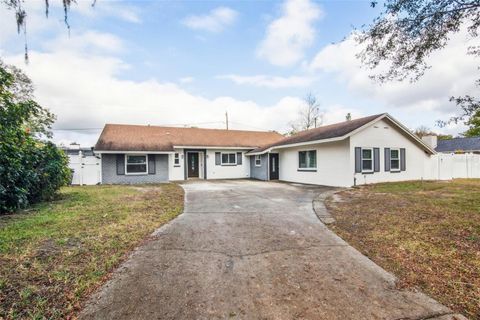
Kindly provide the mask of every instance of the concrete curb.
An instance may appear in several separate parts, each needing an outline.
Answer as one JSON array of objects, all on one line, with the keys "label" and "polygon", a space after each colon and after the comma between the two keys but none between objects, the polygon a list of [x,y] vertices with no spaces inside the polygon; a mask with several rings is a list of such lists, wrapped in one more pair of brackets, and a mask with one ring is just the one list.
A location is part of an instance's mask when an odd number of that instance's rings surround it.
[{"label": "concrete curb", "polygon": [[336,189],[323,192],[316,197],[312,200],[312,204],[313,210],[321,222],[327,225],[332,223],[336,221],[335,220],[330,214],[325,206],[324,201],[325,203],[326,197],[327,198],[339,192],[346,190],[345,188],[340,188],[342,189]]}]

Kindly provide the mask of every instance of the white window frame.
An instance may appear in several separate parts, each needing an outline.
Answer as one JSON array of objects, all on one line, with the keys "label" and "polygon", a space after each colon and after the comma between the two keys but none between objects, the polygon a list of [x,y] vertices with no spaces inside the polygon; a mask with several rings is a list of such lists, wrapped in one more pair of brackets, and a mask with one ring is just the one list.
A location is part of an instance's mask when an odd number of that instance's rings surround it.
[{"label": "white window frame", "polygon": [[[374,153],[373,148],[361,148],[361,165],[362,173],[370,173],[374,172]],[[364,160],[369,160],[371,161],[371,169],[365,169],[364,166]],[[366,150],[370,150],[371,154],[371,156],[370,158],[366,158],[364,159],[363,155],[363,151]]]},{"label": "white window frame", "polygon": [[[398,148],[391,148],[390,151],[390,171],[396,172],[401,170],[400,157],[400,149]],[[398,168],[393,168],[392,163],[393,161],[391,160],[398,160]],[[398,157],[399,158],[392,158],[392,151],[397,151]]]},{"label": "white window frame", "polygon": [[[148,173],[148,154],[125,154],[125,175],[147,175]],[[145,156],[145,160],[146,170],[145,172],[131,172],[129,173],[127,169],[128,169],[128,157],[130,156]],[[137,165],[140,165],[138,162]],[[134,164],[129,164],[132,165],[136,165]]]},{"label": "white window frame", "polygon": [[255,155],[255,160],[254,158],[255,162],[255,166],[257,167],[261,167],[261,155]]},{"label": "white window frame", "polygon": [[[298,170],[301,171],[313,171],[317,170],[318,161],[317,156],[317,150],[313,149],[309,149],[307,150],[299,150],[297,154],[298,156],[297,162]],[[306,152],[306,163],[307,167],[302,168],[301,166],[300,168],[300,153],[302,152]],[[309,160],[309,156],[310,152],[314,152],[315,154],[315,166],[313,167],[308,167],[310,161]]]},{"label": "white window frame", "polygon": [[180,165],[180,154],[178,153],[174,153],[174,165],[175,167],[179,167]]},{"label": "white window frame", "polygon": [[[236,166],[238,161],[237,157],[237,153],[235,152],[227,152],[223,153],[223,151],[220,155],[221,165],[224,166]],[[235,162],[233,163],[227,162],[223,162],[223,155],[228,155],[227,158],[228,159],[230,159],[230,155],[233,154],[235,157]]]}]

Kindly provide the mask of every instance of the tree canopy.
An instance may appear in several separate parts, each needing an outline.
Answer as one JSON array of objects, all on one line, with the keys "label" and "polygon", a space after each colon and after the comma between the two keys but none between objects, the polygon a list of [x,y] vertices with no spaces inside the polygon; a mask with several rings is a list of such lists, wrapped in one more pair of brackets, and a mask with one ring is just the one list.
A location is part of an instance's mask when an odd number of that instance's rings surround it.
[{"label": "tree canopy", "polygon": [[[399,80],[417,81],[429,67],[427,60],[431,53],[445,48],[453,34],[466,30],[471,39],[478,37],[480,26],[480,0],[384,0],[384,9],[369,27],[357,35],[357,41],[365,46],[359,56],[364,64],[370,68],[378,70],[380,66],[387,69],[371,77],[380,82]],[[478,96],[465,95],[458,97],[450,97],[450,101],[456,103],[460,109],[460,113],[446,121],[439,121],[440,126],[451,122],[463,121],[470,129],[478,127],[479,120],[480,101]],[[464,54],[480,57],[480,47],[471,45]],[[374,7],[378,5],[378,1],[374,1],[370,3]],[[465,134],[469,134],[476,130],[469,130]],[[475,84],[480,87],[480,80]]]}]

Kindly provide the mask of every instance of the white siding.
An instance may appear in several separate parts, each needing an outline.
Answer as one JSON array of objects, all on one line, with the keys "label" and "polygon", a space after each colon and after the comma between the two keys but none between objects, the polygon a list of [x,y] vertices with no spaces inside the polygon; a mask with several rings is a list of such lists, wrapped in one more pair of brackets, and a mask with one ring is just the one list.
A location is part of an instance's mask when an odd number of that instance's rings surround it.
[{"label": "white siding", "polygon": [[[353,175],[350,169],[350,160],[348,139],[343,141],[319,144],[293,148],[283,149],[279,149],[280,180],[293,182],[322,185],[337,186],[351,186],[353,183]],[[317,150],[317,172],[310,172],[298,171],[298,152],[304,150]]]},{"label": "white siding", "polygon": [[169,154],[169,180],[171,181],[184,180],[184,150],[182,149],[175,149],[175,153],[179,153],[179,158],[180,162],[178,166],[174,166],[174,154]]},{"label": "white siding", "polygon": [[[356,177],[356,184],[363,184],[383,182],[412,180],[429,179],[431,169],[427,169],[430,165],[426,163],[431,161],[430,156],[416,143],[403,132],[388,121],[382,120],[374,124],[350,137],[350,165],[347,171]],[[355,163],[355,154],[354,147],[371,148],[380,148],[380,172],[376,172],[371,174],[354,173]],[[384,148],[406,148],[406,171],[398,172],[385,172]]]},{"label": "white siding", "polygon": [[[207,179],[229,179],[246,178],[250,177],[250,159],[244,155],[248,150],[231,150],[208,149],[207,152]],[[229,166],[215,165],[215,152],[222,152],[231,153],[242,152],[242,165],[233,165]]]}]

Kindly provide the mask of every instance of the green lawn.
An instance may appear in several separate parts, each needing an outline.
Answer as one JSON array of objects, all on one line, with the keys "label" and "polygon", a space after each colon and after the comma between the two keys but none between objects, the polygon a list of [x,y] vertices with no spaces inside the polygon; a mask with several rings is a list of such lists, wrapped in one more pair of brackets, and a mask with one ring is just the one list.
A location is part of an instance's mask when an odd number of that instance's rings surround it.
[{"label": "green lawn", "polygon": [[459,180],[444,182],[409,182],[389,183],[366,186],[339,193],[341,201],[330,198],[327,202],[327,206],[336,221],[331,227],[335,232],[378,264],[399,277],[398,286],[404,288],[417,287],[451,308],[471,318],[480,319],[480,179]]},{"label": "green lawn", "polygon": [[144,241],[157,228],[175,217],[183,211],[183,189],[175,184],[158,185],[65,187],[61,190],[58,200],[38,205],[27,211],[7,216],[0,216],[0,319],[33,318],[33,319],[54,318],[62,319],[75,314],[83,299],[108,278],[110,272],[125,258],[127,253]]}]

